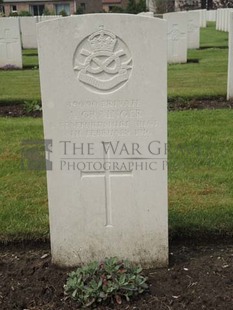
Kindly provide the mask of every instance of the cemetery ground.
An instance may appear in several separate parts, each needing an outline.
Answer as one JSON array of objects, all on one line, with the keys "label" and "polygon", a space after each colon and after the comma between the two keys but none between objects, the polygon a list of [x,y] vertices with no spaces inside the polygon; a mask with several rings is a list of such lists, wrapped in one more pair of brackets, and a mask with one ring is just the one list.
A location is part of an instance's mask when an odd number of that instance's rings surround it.
[{"label": "cemetery ground", "polygon": [[[169,268],[144,271],[149,279],[150,288],[147,293],[129,304],[100,306],[99,309],[232,309],[233,299],[233,247],[232,243],[233,231],[233,148],[232,125],[233,112],[230,108],[233,104],[226,102],[227,66],[227,33],[215,32],[213,23],[206,29],[202,29],[200,50],[189,51],[189,64],[169,65],[169,79],[168,86],[170,109],[168,116],[169,166],[169,196],[170,264]],[[63,287],[69,270],[57,268],[51,264],[49,245],[49,235],[45,171],[30,171],[22,169],[21,152],[21,141],[43,139],[42,118],[24,117],[13,118],[9,115],[21,116],[26,114],[24,102],[40,102],[37,50],[25,50],[24,55],[24,71],[0,71],[0,110],[5,117],[0,117],[0,199],[1,203],[0,216],[0,309],[6,310],[13,309],[21,310],[26,309],[44,310],[55,309],[77,309],[74,303],[63,295]],[[28,113],[36,116],[33,111]]]}]

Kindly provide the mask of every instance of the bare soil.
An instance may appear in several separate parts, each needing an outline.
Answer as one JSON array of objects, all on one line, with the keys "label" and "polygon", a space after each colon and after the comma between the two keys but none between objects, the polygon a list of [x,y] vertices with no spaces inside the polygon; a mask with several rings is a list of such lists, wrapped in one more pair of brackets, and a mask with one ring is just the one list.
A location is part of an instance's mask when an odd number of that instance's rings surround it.
[{"label": "bare soil", "polygon": [[[148,276],[148,280],[150,288],[148,292],[129,303],[124,301],[121,305],[111,304],[100,306],[96,309],[103,310],[115,309],[136,310],[177,309],[196,310],[205,309],[210,310],[214,309],[229,310],[233,310],[233,244],[195,245],[190,243],[185,245],[179,243],[170,245],[170,264],[168,268],[144,270],[144,274]],[[22,244],[0,245],[0,310],[67,310],[78,309],[76,303],[64,296],[63,287],[66,281],[67,274],[71,269],[62,269],[55,266],[51,263],[50,247],[48,243],[30,243],[26,244]]]},{"label": "bare soil", "polygon": [[8,105],[0,105],[0,116],[11,117],[20,117],[27,116],[36,117],[40,117],[42,116],[42,112],[40,111],[26,112],[26,111],[23,104],[12,104]]},{"label": "bare soil", "polygon": [[233,102],[232,100],[228,101],[224,98],[219,98],[221,97],[214,99],[203,99],[197,100],[199,99],[185,100],[181,98],[178,98],[169,102],[168,103],[168,108],[170,111],[177,110],[192,110],[197,109],[195,110],[210,109],[229,109],[233,108]]},{"label": "bare soil", "polygon": [[[228,101],[224,98],[210,99],[197,100],[197,99],[190,100],[186,100],[180,99],[178,97],[178,99],[168,102],[168,109],[171,111],[179,110],[208,109],[224,109],[228,108],[229,109],[233,108],[233,101]],[[40,117],[42,116],[42,112],[38,111],[30,112],[26,112],[26,111],[23,104],[1,104],[0,107],[0,116],[11,117],[20,117],[27,116],[36,117]]]}]

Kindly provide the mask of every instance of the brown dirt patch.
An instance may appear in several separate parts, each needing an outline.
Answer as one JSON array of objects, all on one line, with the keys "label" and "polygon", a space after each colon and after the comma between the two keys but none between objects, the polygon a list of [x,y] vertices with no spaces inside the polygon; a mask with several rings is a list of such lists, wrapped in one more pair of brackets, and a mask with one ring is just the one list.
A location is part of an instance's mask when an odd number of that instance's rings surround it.
[{"label": "brown dirt patch", "polygon": [[[198,99],[188,100],[178,99],[168,102],[168,109],[171,111],[183,110],[204,109],[229,109],[233,108],[233,101],[228,101],[224,98],[220,98],[216,99],[210,99],[196,100]],[[42,112],[38,111],[32,112],[29,113],[25,111],[23,104],[7,104],[5,105],[0,105],[0,116],[11,117],[21,117],[25,116],[36,117],[40,117],[42,116]]]},{"label": "brown dirt patch", "polygon": [[[144,273],[149,277],[150,291],[129,304],[125,302],[121,305],[110,305],[102,306],[98,308],[102,310],[113,309],[137,310],[176,309],[196,310],[205,309],[209,310],[216,309],[233,310],[233,245],[228,244],[222,245],[182,245],[178,244],[170,246],[170,264],[169,268],[146,270]],[[16,245],[0,246],[0,310],[68,310],[77,309],[77,305],[73,301],[66,299],[63,293],[63,286],[66,280],[68,270],[58,268],[51,264],[51,258],[48,244],[38,243],[39,244]],[[49,256],[42,258],[46,253]]]},{"label": "brown dirt patch", "polygon": [[180,110],[193,110],[195,109],[199,110],[206,109],[229,109],[233,108],[233,102],[232,100],[228,101],[224,98],[218,98],[216,99],[204,99],[200,100],[196,99],[190,100],[177,99],[168,103],[168,106],[169,110],[173,111]]},{"label": "brown dirt patch", "polygon": [[0,116],[11,117],[21,117],[25,116],[36,117],[40,117],[42,116],[42,112],[38,111],[30,112],[31,113],[26,112],[25,108],[24,108],[23,104],[12,104],[10,105],[0,105]]}]

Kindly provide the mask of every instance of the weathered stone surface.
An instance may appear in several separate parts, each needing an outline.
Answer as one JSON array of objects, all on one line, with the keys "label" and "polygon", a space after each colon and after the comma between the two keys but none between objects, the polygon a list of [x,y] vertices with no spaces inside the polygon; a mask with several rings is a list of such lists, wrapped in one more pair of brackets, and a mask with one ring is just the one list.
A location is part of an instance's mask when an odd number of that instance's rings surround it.
[{"label": "weathered stone surface", "polygon": [[168,261],[167,190],[166,155],[167,118],[167,61],[166,22],[160,19],[122,14],[94,14],[62,19],[38,24],[39,41],[40,74],[42,95],[45,138],[52,139],[53,149],[52,155],[53,169],[47,172],[52,254],[54,263],[70,266],[96,259],[102,259],[107,256],[117,256],[141,263],[145,266],[165,266]]}]

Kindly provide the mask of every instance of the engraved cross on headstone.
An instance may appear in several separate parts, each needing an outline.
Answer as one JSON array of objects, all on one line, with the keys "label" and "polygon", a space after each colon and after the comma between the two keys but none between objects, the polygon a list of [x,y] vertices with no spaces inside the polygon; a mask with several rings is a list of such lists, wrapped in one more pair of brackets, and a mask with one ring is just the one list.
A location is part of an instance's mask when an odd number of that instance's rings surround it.
[{"label": "engraved cross on headstone", "polygon": [[[113,227],[112,214],[112,202],[111,195],[112,191],[111,182],[111,178],[116,177],[133,177],[132,170],[128,171],[117,171],[105,170],[103,171],[91,171],[85,172],[87,171],[81,171],[81,179],[88,177],[99,177],[104,179],[105,195],[105,207],[106,221],[105,226],[108,227]],[[104,163],[110,161],[109,152],[107,152],[107,159],[106,156],[103,157]]]},{"label": "engraved cross on headstone", "polygon": [[189,20],[188,25],[188,33],[197,32],[199,28],[194,22],[193,20]]},{"label": "engraved cross on headstone", "polygon": [[6,28],[6,29],[3,30],[3,36],[4,37],[0,38],[0,46],[4,46],[6,54],[6,57],[9,59],[13,58],[12,57],[13,52],[12,43],[16,43],[18,40],[18,39],[11,35],[11,30]]},{"label": "engraved cross on headstone", "polygon": [[178,55],[179,40],[183,38],[185,34],[185,33],[180,31],[177,24],[175,24],[172,26],[172,30],[168,33],[168,40],[169,38],[172,42],[172,54],[174,57]]}]

